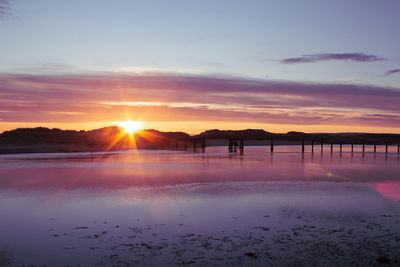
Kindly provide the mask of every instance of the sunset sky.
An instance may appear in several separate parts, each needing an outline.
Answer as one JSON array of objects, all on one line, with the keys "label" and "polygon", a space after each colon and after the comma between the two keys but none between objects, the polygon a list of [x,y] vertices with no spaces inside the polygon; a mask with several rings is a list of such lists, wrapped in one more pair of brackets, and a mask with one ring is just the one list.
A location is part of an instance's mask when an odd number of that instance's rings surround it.
[{"label": "sunset sky", "polygon": [[274,132],[286,132],[292,130],[310,132],[385,132],[400,133],[400,0],[375,1],[369,0],[259,1],[187,0],[161,1],[107,0],[0,0],[0,132],[17,128],[42,126],[66,129],[92,129],[111,125],[124,120],[142,121],[145,128],[153,128],[164,131],[183,131],[194,134],[213,128],[226,129],[256,128]]}]

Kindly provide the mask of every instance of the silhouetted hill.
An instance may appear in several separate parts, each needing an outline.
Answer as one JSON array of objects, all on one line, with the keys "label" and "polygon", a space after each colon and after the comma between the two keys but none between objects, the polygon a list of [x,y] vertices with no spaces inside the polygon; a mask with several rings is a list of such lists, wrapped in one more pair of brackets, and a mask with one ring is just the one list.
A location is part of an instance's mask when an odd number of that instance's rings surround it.
[{"label": "silhouetted hill", "polygon": [[191,138],[188,134],[181,132],[162,132],[155,130],[141,130],[137,132],[132,136],[124,132],[119,127],[113,126],[87,131],[61,130],[56,128],[52,129],[42,127],[34,128],[22,128],[3,132],[0,136],[0,153],[17,153],[40,152],[58,152],[115,150],[136,148],[145,149],[161,149],[176,148],[176,143],[181,142],[180,147]]},{"label": "silhouetted hill", "polygon": [[400,134],[386,134],[364,133],[308,133],[293,131],[291,131],[285,134],[272,133],[261,130],[248,129],[244,130],[222,130],[214,129],[212,130],[208,130],[198,135],[193,136],[193,138],[198,139],[206,138],[209,139],[234,139],[257,140],[262,140],[287,141],[291,142],[302,141],[320,143],[319,142],[341,144],[339,143],[348,144],[352,143],[355,144],[376,144],[380,145],[388,143],[389,144],[400,144]]},{"label": "silhouetted hill", "polygon": [[39,143],[52,144],[61,144],[74,143],[76,144],[81,143],[85,143],[89,140],[86,140],[85,131],[64,130],[56,129],[57,128],[52,129],[41,127],[36,128],[21,128],[10,131],[4,131],[0,136],[0,144],[11,144],[22,145]]},{"label": "silhouetted hill", "polygon": [[225,130],[211,129],[213,130],[208,130],[198,135],[194,136],[194,137],[199,138],[220,139],[227,139],[234,138],[239,139],[237,138],[250,139],[256,140],[267,139],[274,135],[261,129],[257,129],[235,130]]}]

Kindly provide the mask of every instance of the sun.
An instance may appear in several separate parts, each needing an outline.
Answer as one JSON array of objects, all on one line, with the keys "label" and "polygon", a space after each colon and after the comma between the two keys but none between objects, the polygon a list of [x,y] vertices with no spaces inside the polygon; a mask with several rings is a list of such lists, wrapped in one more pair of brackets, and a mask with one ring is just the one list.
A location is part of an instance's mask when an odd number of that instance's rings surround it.
[{"label": "sun", "polygon": [[137,131],[141,129],[143,129],[143,124],[142,122],[134,121],[127,120],[127,121],[120,122],[116,122],[117,125],[123,128],[126,133],[132,134]]}]

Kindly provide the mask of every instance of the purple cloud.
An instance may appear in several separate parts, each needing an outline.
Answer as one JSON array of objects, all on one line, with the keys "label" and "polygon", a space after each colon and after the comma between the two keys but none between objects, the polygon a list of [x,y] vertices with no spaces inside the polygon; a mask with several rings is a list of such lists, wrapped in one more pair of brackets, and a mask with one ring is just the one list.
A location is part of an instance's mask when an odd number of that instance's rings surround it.
[{"label": "purple cloud", "polygon": [[385,60],[387,59],[374,55],[370,55],[362,53],[320,53],[322,54],[317,54],[305,55],[301,57],[291,58],[287,58],[282,60],[281,63],[285,64],[308,63],[326,61],[332,60],[351,61],[363,62],[380,61]]},{"label": "purple cloud", "polygon": [[249,79],[234,77],[200,76],[177,74],[137,74],[133,75],[121,74],[100,73],[96,75],[44,75],[0,74],[0,119],[4,122],[71,122],[94,121],[116,121],[121,114],[128,112],[137,116],[137,120],[152,121],[233,121],[281,124],[306,125],[359,125],[367,127],[392,127],[400,130],[400,88],[365,85],[293,82]]},{"label": "purple cloud", "polygon": [[400,69],[393,69],[388,71],[387,70],[386,75],[388,75],[394,74],[400,72]]},{"label": "purple cloud", "polygon": [[10,13],[11,6],[10,3],[12,1],[8,0],[0,0],[0,17],[7,15],[11,14]]}]

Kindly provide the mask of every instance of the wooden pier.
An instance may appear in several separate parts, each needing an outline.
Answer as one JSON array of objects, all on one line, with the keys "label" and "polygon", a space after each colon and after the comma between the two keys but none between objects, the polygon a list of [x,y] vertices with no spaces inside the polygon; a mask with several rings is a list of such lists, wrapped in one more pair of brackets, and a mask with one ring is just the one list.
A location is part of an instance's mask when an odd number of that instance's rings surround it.
[{"label": "wooden pier", "polygon": [[[364,158],[366,152],[366,146],[372,146],[372,151],[368,153],[378,154],[383,152],[378,152],[377,147],[385,147],[384,154],[389,155],[389,149],[391,146],[397,147],[397,151],[392,153],[400,156],[400,144],[392,144],[386,143],[382,144],[372,143],[348,143],[344,142],[336,143],[331,142],[327,143],[321,140],[320,141],[314,140],[307,140],[302,139],[297,145],[288,145],[293,146],[301,146],[300,150],[302,154],[306,154],[306,147],[310,146],[310,153],[314,155],[314,146],[320,144],[320,152],[322,156],[324,149],[324,145],[330,145],[330,151],[331,155],[333,154],[335,149],[334,149],[336,144],[339,148],[339,153],[341,156],[344,152],[343,146],[345,145],[350,146],[350,152],[352,157],[355,152],[355,145],[361,146],[361,153]],[[245,147],[245,140],[242,138],[239,139],[231,138],[227,140],[228,142],[228,153],[237,153],[239,150],[240,155],[244,155]],[[197,152],[198,143],[200,143],[202,153],[206,153],[207,142],[206,138],[201,138],[203,139],[193,141],[193,151]],[[265,140],[269,148],[268,151],[272,154],[277,151],[276,147],[280,147],[275,142],[272,137],[269,141]],[[184,150],[188,150],[188,144],[184,142]],[[176,150],[180,147],[177,141],[176,146]]]}]

